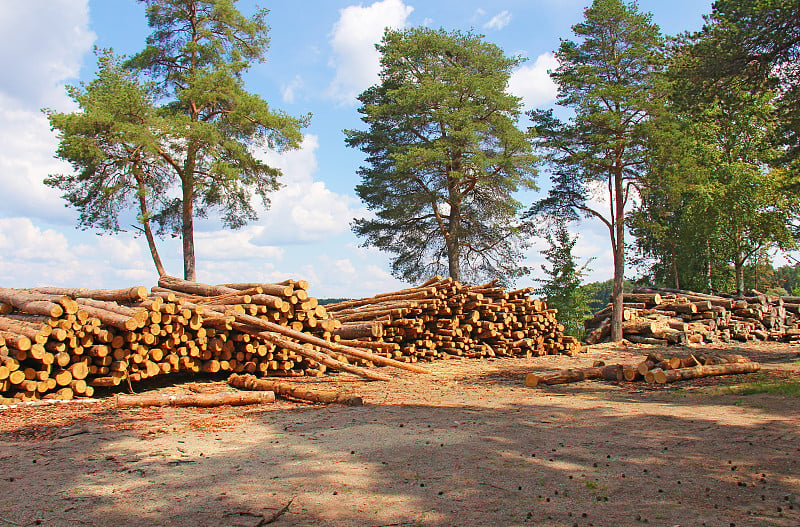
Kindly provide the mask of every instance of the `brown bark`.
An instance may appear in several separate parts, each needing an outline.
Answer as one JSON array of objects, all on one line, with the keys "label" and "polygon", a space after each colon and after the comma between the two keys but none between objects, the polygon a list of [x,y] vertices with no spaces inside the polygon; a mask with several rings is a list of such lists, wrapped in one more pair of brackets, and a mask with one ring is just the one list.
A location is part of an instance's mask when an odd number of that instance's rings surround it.
[{"label": "brown bark", "polygon": [[655,381],[660,383],[673,382],[680,380],[712,376],[718,376],[732,374],[754,373],[760,370],[761,366],[759,362],[746,362],[742,363],[727,363],[723,364],[682,368],[664,371],[664,377],[656,377]]},{"label": "brown bark", "polygon": [[316,390],[300,385],[294,385],[283,382],[279,382],[266,379],[258,379],[251,375],[243,375],[233,374],[227,380],[228,384],[236,388],[250,390],[271,391],[278,395],[308,401],[328,404],[331,403],[343,404],[349,406],[361,406],[363,403],[361,397],[353,396],[337,392],[329,392]]},{"label": "brown bark", "polygon": [[116,405],[121,408],[163,406],[186,406],[209,407],[228,405],[235,406],[258,404],[273,403],[276,395],[272,392],[236,392],[234,393],[204,393],[180,395],[155,394],[135,395],[117,395],[116,400]]}]

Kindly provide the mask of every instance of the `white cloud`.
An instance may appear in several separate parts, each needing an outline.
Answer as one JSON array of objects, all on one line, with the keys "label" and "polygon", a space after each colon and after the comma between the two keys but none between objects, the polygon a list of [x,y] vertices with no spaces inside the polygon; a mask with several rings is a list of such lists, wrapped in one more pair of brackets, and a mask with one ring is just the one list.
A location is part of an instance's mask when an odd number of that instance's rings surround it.
[{"label": "white cloud", "polygon": [[404,28],[407,19],[414,7],[404,5],[403,0],[382,0],[365,7],[358,5],[352,5],[340,10],[340,16],[331,33],[330,43],[334,54],[329,63],[336,69],[335,76],[327,91],[329,95],[345,104],[353,104],[358,94],[378,80],[380,56],[374,45],[379,43],[386,28]]},{"label": "white cloud", "polygon": [[353,197],[336,193],[327,188],[324,182],[314,180],[313,176],[317,169],[316,152],[319,140],[313,135],[305,135],[301,149],[284,153],[280,155],[270,152],[265,154],[266,161],[272,166],[280,168],[284,175],[282,180],[285,186],[271,196],[271,206],[269,210],[260,214],[263,231],[253,238],[254,243],[268,245],[316,242],[346,232],[353,217],[362,212],[357,200]]},{"label": "white cloud", "polygon": [[121,287],[132,284],[154,284],[156,279],[156,274],[143,240],[135,239],[129,234],[97,237],[86,233],[77,234],[81,241],[77,243],[70,240],[67,233],[41,227],[27,217],[0,218],[0,284],[11,287],[26,287],[42,285],[101,288],[106,287]]},{"label": "white cloud", "polygon": [[304,86],[303,80],[300,75],[296,75],[289,83],[284,83],[281,88],[282,97],[283,101],[291,104],[295,102],[296,94],[297,90],[298,90]]},{"label": "white cloud", "polygon": [[3,73],[0,77],[0,91],[21,103],[23,107],[37,109],[42,106],[51,105],[63,97],[62,81],[78,76],[83,54],[90,49],[96,37],[89,29],[89,13],[88,0],[29,0],[0,2],[0,32],[3,36],[3,44],[0,48],[0,62],[3,66]]},{"label": "white cloud", "polygon": [[553,101],[557,95],[557,86],[548,73],[549,70],[555,70],[558,66],[558,61],[550,51],[538,56],[535,62],[531,65],[523,65],[513,72],[510,79],[508,88],[509,92],[523,99],[523,104],[527,110]]},{"label": "white cloud", "polygon": [[265,227],[257,225],[252,225],[235,230],[228,229],[210,232],[199,232],[195,233],[196,256],[198,260],[207,260],[240,261],[251,259],[264,260],[275,260],[281,258],[284,251],[278,247],[255,244],[254,240],[258,239],[263,233]]},{"label": "white cloud", "polygon": [[489,29],[500,30],[507,26],[511,21],[512,17],[511,13],[507,10],[503,10],[492,18],[489,22],[485,23],[483,27]]},{"label": "white cloud", "polygon": [[0,142],[0,193],[4,199],[3,214],[7,216],[33,216],[65,224],[74,224],[74,214],[66,210],[57,190],[46,187],[42,181],[49,174],[71,171],[69,165],[53,158],[57,142],[40,108],[46,106],[69,111],[75,108],[65,93],[63,83],[78,76],[83,55],[90,50],[95,35],[89,30],[88,5],[87,0],[32,0],[27,2],[0,2],[0,31],[3,35],[4,44],[0,49],[0,62],[3,66],[3,73],[0,77]]}]

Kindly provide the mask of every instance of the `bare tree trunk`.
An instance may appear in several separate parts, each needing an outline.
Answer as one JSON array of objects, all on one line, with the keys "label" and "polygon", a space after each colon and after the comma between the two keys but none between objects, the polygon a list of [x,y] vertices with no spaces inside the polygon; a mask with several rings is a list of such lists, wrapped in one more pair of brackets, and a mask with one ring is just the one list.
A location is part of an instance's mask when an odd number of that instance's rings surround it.
[{"label": "bare tree trunk", "polygon": [[678,273],[677,260],[675,252],[675,246],[673,243],[672,248],[672,269],[674,281],[674,285],[675,289],[680,289],[679,275]]},{"label": "bare tree trunk", "polygon": [[460,217],[461,207],[460,196],[458,187],[459,181],[448,178],[448,187],[450,202],[448,233],[446,244],[448,256],[448,266],[449,276],[456,281],[461,281],[460,272],[460,255],[461,215]]},{"label": "bare tree trunk", "polygon": [[159,255],[149,221],[149,214],[146,201],[146,189],[140,173],[134,175],[137,181],[140,210],[143,225],[142,229],[146,238],[154,264],[160,277],[167,274]]},{"label": "bare tree trunk", "polygon": [[625,255],[624,234],[624,198],[623,177],[620,153],[613,169],[614,173],[614,207],[612,211],[614,218],[613,224],[615,231],[612,239],[614,254],[614,281],[612,293],[612,312],[611,341],[618,342],[623,339],[623,299]]},{"label": "bare tree trunk", "polygon": [[707,252],[706,257],[706,281],[707,293],[712,294],[713,292],[712,274],[711,259],[711,252],[710,243],[706,239],[706,248]]},{"label": "bare tree trunk", "polygon": [[741,299],[744,295],[744,275],[743,277],[744,264],[738,258],[734,263],[735,272],[736,290],[736,297]]},{"label": "bare tree trunk", "polygon": [[182,181],[182,237],[184,269],[184,280],[196,281],[195,258],[195,253],[193,233],[193,189],[195,162],[195,151],[190,148],[184,166]]}]

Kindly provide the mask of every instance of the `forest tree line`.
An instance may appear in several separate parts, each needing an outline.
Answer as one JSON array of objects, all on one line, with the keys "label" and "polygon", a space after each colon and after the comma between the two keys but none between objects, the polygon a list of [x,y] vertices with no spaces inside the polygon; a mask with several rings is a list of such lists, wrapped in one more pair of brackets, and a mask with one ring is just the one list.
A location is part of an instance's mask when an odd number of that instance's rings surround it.
[{"label": "forest tree line", "polygon": [[[621,340],[622,295],[627,265],[634,264],[648,283],[703,291],[745,291],[747,272],[769,262],[774,251],[796,249],[800,92],[800,5],[790,0],[716,0],[700,32],[667,37],[633,1],[594,0],[555,52],[559,66],[549,73],[559,87],[555,108],[523,111],[521,99],[508,92],[509,76],[521,62],[476,33],[419,27],[386,31],[377,48],[381,56],[379,81],[358,96],[363,129],[346,130],[346,145],[366,154],[356,191],[372,215],[354,220],[353,229],[368,244],[391,254],[393,275],[415,283],[440,273],[471,284],[497,278],[508,284],[532,271],[524,266],[524,252],[538,236],[550,242],[540,293],[566,314],[587,297],[582,281],[589,262],[577,263],[571,252],[577,240],[567,228],[586,218],[605,224],[614,258],[612,340]],[[67,88],[80,110],[72,113],[46,112],[59,137],[58,156],[72,163],[75,173],[49,176],[44,183],[62,190],[64,198],[80,212],[79,226],[118,231],[120,212],[135,209],[159,274],[167,274],[158,256],[156,236],[172,234],[182,238],[185,279],[196,279],[193,218],[215,212],[226,227],[237,228],[257,219],[253,198],[268,206],[270,194],[280,187],[280,171],[256,157],[258,148],[280,152],[297,148],[311,115],[292,117],[246,90],[243,77],[253,63],[263,60],[269,43],[265,10],[247,18],[236,9],[234,0],[142,0],[151,31],[143,50],[129,59],[98,49],[98,73],[92,82]],[[537,178],[546,174],[551,178],[548,194],[531,204],[519,201],[521,190],[537,190]]]}]

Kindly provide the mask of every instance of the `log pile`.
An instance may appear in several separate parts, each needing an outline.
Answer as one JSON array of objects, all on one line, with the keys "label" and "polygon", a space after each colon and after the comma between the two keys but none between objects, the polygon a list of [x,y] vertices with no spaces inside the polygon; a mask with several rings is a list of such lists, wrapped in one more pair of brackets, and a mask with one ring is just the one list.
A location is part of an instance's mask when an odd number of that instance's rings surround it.
[{"label": "log pile", "polygon": [[0,400],[61,399],[93,395],[95,388],[116,386],[176,372],[223,372],[284,377],[322,375],[329,371],[349,372],[370,380],[392,379],[372,366],[390,366],[420,373],[430,373],[414,362],[445,357],[535,356],[550,353],[576,353],[582,349],[577,339],[563,335],[554,310],[529,297],[530,289],[505,292],[493,283],[471,287],[438,277],[419,287],[325,307],[307,293],[308,283],[292,280],[274,284],[248,283],[209,285],[165,276],[149,292],[144,286],[112,291],[48,287],[24,289],[0,288]]},{"label": "log pile", "polygon": [[463,285],[449,278],[436,277],[420,286],[326,306],[328,313],[343,324],[334,333],[334,337],[351,345],[369,347],[378,354],[408,362],[426,361],[450,357],[466,357],[475,358],[509,356],[531,357],[559,353],[573,355],[582,351],[580,340],[563,334],[564,328],[557,321],[555,309],[548,309],[544,302],[530,297],[531,288],[508,291],[496,286],[496,281],[476,286]]},{"label": "log pile", "polygon": [[[624,293],[623,332],[624,338],[635,343],[660,345],[677,344],[701,344],[719,342],[758,340],[791,341],[800,339],[800,297],[781,297],[752,292],[742,298],[710,295],[673,289],[637,288],[631,293]],[[607,340],[610,335],[611,309],[609,305],[584,322],[586,330],[586,344],[594,344]]]},{"label": "log pile", "polygon": [[651,354],[635,366],[619,364],[606,365],[600,360],[591,367],[565,369],[551,374],[530,373],[525,376],[525,385],[529,387],[569,383],[592,379],[612,381],[643,381],[653,384],[663,384],[682,380],[705,377],[758,372],[761,364],[740,355],[721,355],[713,356],[691,355],[684,357],[665,357],[658,354]]},{"label": "log pile", "polygon": [[279,284],[233,284],[213,286],[164,277],[151,292],[142,287],[119,290],[97,290],[54,288],[0,289],[0,399],[26,400],[44,398],[69,399],[75,396],[92,396],[96,387],[111,387],[160,375],[181,372],[231,372],[281,376],[320,375],[327,370],[346,371],[372,380],[389,380],[389,376],[370,368],[374,364],[397,366],[423,372],[427,371],[375,355],[370,350],[358,349],[334,343],[330,338],[338,325],[307,293],[305,282],[287,282]]}]

